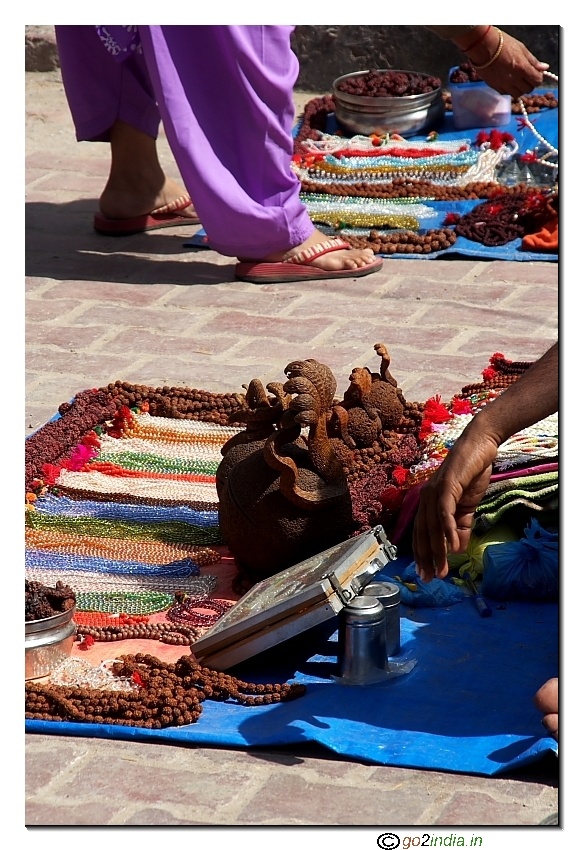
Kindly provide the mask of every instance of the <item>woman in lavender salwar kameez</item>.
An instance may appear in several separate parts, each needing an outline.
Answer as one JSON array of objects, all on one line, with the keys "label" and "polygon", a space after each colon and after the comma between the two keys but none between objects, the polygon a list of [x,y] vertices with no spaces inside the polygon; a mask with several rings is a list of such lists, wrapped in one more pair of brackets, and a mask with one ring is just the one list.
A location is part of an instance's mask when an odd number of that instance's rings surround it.
[{"label": "woman in lavender salwar kameez", "polygon": [[[113,234],[134,232],[165,224],[194,222],[200,217],[213,250],[239,258],[235,276],[245,280],[287,280],[369,274],[383,265],[370,250],[353,250],[342,240],[330,239],[315,229],[299,197],[300,183],[290,166],[293,149],[292,128],[294,118],[293,89],[299,65],[289,43],[293,26],[164,26],[128,27],[56,26],[63,82],[79,140],[110,141],[112,160],[109,178],[100,199],[100,210],[95,219],[96,229]],[[161,119],[187,190],[165,177],[156,154],[156,137]]]}]

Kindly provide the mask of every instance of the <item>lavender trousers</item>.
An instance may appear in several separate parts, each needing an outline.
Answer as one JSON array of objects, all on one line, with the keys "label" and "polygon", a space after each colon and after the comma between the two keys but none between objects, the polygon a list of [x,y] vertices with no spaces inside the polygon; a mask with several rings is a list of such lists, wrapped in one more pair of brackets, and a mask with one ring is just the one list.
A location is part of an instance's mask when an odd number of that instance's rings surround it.
[{"label": "lavender trousers", "polygon": [[[214,250],[226,255],[256,259],[300,245],[315,229],[299,197],[300,184],[290,167],[293,145],[291,134],[294,119],[293,90],[299,64],[290,47],[291,26],[140,26],[135,29],[133,49],[113,49],[93,26],[56,26],[56,34],[64,86],[79,141],[108,141],[110,128],[118,118],[156,139],[160,118],[183,179]],[[133,28],[109,27],[111,32]]]}]

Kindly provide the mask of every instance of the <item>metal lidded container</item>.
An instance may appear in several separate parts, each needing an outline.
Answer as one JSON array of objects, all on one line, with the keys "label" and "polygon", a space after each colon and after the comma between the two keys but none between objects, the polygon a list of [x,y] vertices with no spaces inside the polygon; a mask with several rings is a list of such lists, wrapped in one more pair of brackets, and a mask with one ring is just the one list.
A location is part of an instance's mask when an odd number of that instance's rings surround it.
[{"label": "metal lidded container", "polygon": [[371,682],[383,676],[386,666],[386,640],[384,608],[379,600],[369,596],[357,596],[340,613],[338,661],[340,677],[354,681]]},{"label": "metal lidded container", "polygon": [[[344,75],[336,79],[333,84],[333,93],[336,105],[336,118],[339,125],[350,133],[368,135],[375,134],[397,133],[404,137],[420,134],[438,128],[445,114],[445,108],[441,86],[429,92],[415,95],[395,96],[363,96],[349,94],[338,89],[338,85],[347,80],[367,75],[369,70]],[[413,73],[405,71],[391,70],[395,73]],[[431,75],[415,72],[421,77],[427,77]],[[387,73],[385,68],[378,73]]]},{"label": "metal lidded container", "polygon": [[25,680],[40,678],[48,675],[70,656],[75,638],[76,626],[73,619],[76,610],[74,605],[71,609],[47,618],[25,622]]},{"label": "metal lidded container", "polygon": [[375,581],[367,585],[363,591],[363,595],[373,597],[379,600],[383,606],[385,615],[386,643],[386,652],[388,657],[397,655],[400,651],[400,589],[397,584],[390,582]]},{"label": "metal lidded container", "polygon": [[191,645],[191,651],[199,662],[215,670],[225,670],[340,614],[344,607],[360,596],[363,588],[390,562],[396,559],[396,548],[387,538],[383,527],[379,525],[303,561],[256,584],[202,637]]}]

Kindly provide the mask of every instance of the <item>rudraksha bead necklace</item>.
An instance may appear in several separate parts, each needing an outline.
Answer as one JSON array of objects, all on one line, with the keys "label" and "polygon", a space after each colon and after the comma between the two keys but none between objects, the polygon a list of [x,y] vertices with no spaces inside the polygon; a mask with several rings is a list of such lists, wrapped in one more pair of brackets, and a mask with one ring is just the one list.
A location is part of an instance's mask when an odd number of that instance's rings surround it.
[{"label": "rudraksha bead necklace", "polygon": [[138,689],[121,693],[103,689],[61,686],[28,682],[25,686],[25,717],[29,719],[122,725],[153,729],[184,725],[196,722],[202,713],[202,704],[205,699],[224,701],[230,700],[244,706],[266,705],[295,699],[306,693],[306,686],[297,684],[257,685],[245,682],[227,674],[210,670],[198,664],[193,656],[183,656],[174,664],[165,663],[149,654],[124,655],[112,664],[113,675],[138,684]]},{"label": "rudraksha bead necklace", "polygon": [[132,407],[147,403],[150,414],[154,416],[210,422],[223,425],[231,424],[231,417],[243,408],[238,393],[217,393],[185,387],[170,387],[166,386],[154,388],[120,381],[115,381],[102,389],[118,408],[123,406]]},{"label": "rudraksha bead necklace", "polygon": [[355,248],[371,248],[375,254],[394,254],[398,253],[417,254],[425,254],[444,250],[452,246],[455,242],[457,237],[453,230],[445,228],[441,230],[430,230],[423,234],[414,233],[405,231],[398,231],[386,234],[373,229],[367,237],[353,236],[348,233],[343,233],[343,237]]},{"label": "rudraksha bead necklace", "polygon": [[148,622],[131,625],[126,624],[95,626],[81,624],[77,625],[77,638],[80,642],[87,635],[97,642],[111,642],[132,639],[154,640],[167,644],[179,646],[190,646],[201,634],[199,629],[192,626],[170,623],[152,623]]}]

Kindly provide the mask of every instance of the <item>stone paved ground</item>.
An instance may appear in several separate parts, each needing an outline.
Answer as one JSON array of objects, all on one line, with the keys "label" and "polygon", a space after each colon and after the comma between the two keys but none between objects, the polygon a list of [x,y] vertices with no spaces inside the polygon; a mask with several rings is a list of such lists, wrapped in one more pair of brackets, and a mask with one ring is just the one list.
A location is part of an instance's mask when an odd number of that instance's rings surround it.
[{"label": "stone paved ground", "polygon": [[[92,215],[109,168],[107,146],[76,143],[58,71],[27,74],[27,129],[26,390],[25,435],[42,425],[76,392],[120,379],[156,386],[166,383],[219,391],[236,391],[251,378],[282,380],[284,366],[292,359],[319,358],[333,369],[341,392],[354,365],[375,365],[374,342],[386,342],[393,358],[391,368],[408,398],[421,401],[438,392],[447,399],[463,385],[477,380],[495,350],[512,359],[536,359],[557,339],[558,280],[556,263],[387,260],[381,272],[361,280],[326,281],[259,286],[233,281],[233,260],[208,251],[189,252],[182,245],[192,226],[113,240],[92,231]],[[510,777],[486,778],[364,765],[343,761],[315,748],[290,752],[231,751],[30,735],[26,739],[27,768],[26,819],[28,825],[158,824],[289,825],[534,825],[558,811],[558,762],[553,756]],[[161,158],[169,175],[179,178],[165,138],[160,139]],[[298,95],[298,110],[308,96]]]}]

